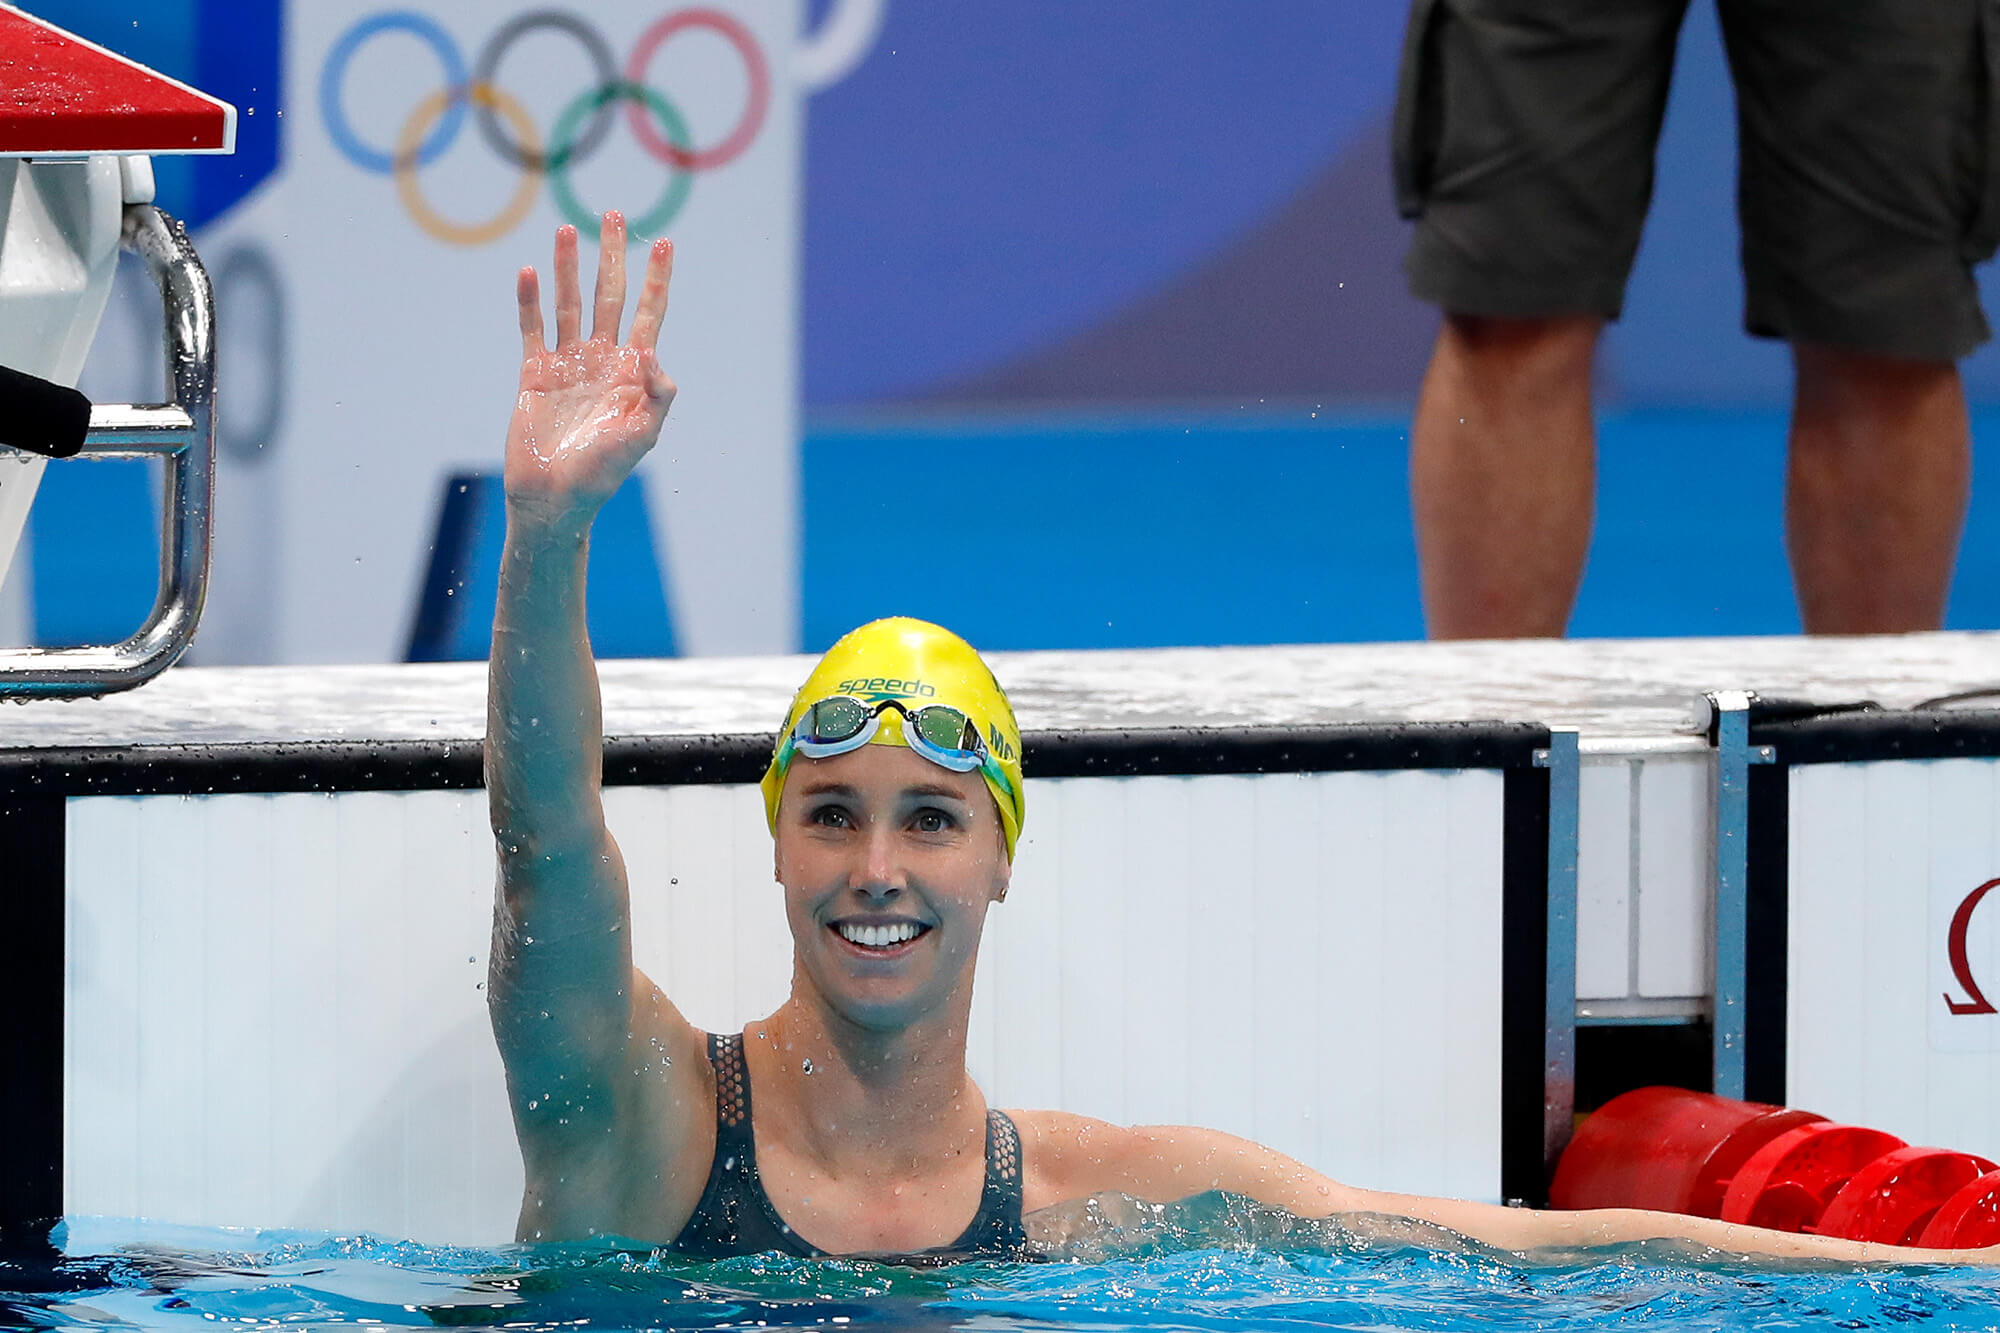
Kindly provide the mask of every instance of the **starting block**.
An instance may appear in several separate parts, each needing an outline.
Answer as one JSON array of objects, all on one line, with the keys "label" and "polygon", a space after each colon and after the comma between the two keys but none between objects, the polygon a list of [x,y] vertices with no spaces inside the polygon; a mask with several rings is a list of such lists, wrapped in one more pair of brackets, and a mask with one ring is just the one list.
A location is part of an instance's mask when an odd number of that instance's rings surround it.
[{"label": "starting block", "polygon": [[[145,624],[118,645],[0,651],[0,696],[93,694],[136,686],[170,665],[191,641],[203,602],[208,568],[213,470],[214,325],[209,281],[182,225],[153,206],[152,154],[233,152],[235,108],[0,3],[0,447],[0,577],[11,562],[48,457],[161,457],[167,462],[159,596]],[[163,295],[170,403],[153,405],[92,405],[73,389],[104,309],[121,245],[144,258]]]}]

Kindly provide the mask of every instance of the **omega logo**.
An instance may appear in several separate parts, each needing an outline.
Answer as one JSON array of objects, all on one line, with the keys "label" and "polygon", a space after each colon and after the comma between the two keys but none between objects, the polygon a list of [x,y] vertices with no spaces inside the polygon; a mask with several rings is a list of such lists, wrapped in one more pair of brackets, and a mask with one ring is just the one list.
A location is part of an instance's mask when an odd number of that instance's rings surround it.
[{"label": "omega logo", "polygon": [[1943,996],[1952,1015],[1990,1015],[2000,1012],[1985,996],[1974,978],[1967,950],[1967,936],[1973,913],[1988,893],[2000,885],[2000,879],[1991,879],[1971,891],[1961,902],[1954,913],[1948,932],[1949,961],[1959,986],[1969,998],[1963,1001],[1955,1000],[1948,992]]}]

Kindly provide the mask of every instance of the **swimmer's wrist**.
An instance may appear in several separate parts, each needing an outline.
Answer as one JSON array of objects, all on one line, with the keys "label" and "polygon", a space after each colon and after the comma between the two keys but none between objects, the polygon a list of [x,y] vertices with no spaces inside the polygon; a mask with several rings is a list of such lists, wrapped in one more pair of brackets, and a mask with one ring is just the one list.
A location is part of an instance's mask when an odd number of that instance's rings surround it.
[{"label": "swimmer's wrist", "polygon": [[508,542],[526,539],[540,546],[565,547],[583,542],[587,538],[599,506],[571,500],[559,501],[511,495],[506,496],[504,509]]}]

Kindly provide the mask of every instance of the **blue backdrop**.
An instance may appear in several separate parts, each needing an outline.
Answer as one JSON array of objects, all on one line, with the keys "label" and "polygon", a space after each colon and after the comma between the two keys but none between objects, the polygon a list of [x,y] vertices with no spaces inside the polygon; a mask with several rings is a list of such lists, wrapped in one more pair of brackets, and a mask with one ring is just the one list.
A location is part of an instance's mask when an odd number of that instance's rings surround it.
[{"label": "blue backdrop", "polygon": [[[1026,0],[972,7],[891,0],[880,43],[855,73],[808,104],[802,363],[805,406],[803,645],[815,649],[863,617],[893,610],[938,616],[994,648],[1413,637],[1421,628],[1404,471],[1405,422],[1436,320],[1404,292],[1399,266],[1405,233],[1389,199],[1386,130],[1404,7],[1301,0],[1154,0],[1143,6]],[[1601,522],[1574,631],[1592,634],[1787,632],[1797,628],[1779,536],[1787,362],[1783,349],[1742,335],[1733,209],[1733,105],[1711,5],[1692,5],[1659,162],[1657,194],[1627,306],[1603,360]],[[161,163],[162,201],[198,222],[219,215],[269,172],[282,154],[279,5],[219,0],[28,0],[31,9],[242,105],[238,157]],[[53,468],[35,528],[53,546],[96,531],[136,611],[70,577],[71,562],[38,560],[36,589],[44,636],[77,638],[102,621],[129,630],[150,600],[150,551],[83,480]],[[2000,519],[1978,483],[1950,623],[2000,627]],[[964,480],[963,529],[912,512],[909,481],[937,469]],[[2000,438],[2000,351],[1967,362],[1980,439]],[[908,570],[921,553],[947,573],[860,578],[855,570]]]}]

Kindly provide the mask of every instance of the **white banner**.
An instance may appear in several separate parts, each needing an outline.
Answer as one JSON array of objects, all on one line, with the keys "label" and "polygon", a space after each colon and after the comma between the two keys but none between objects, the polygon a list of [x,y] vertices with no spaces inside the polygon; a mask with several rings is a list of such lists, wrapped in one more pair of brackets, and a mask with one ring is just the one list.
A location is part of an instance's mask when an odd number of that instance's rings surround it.
[{"label": "white banner", "polygon": [[672,235],[678,264],[660,359],[681,389],[659,446],[640,470],[679,649],[690,654],[773,652],[795,648],[797,629],[797,375],[801,87],[793,74],[802,12],[797,0],[538,8],[473,0],[425,0],[407,9],[341,0],[287,6],[285,125],[277,174],[198,240],[219,284],[222,463],[214,588],[195,661],[395,661],[407,647],[449,475],[498,469],[519,359],[513,275],[528,263],[547,273],[554,228],[573,220],[582,231],[586,291],[596,259],[595,214],[618,207],[638,238]]}]

